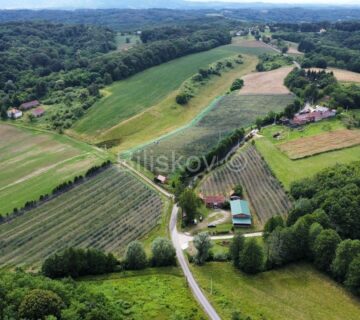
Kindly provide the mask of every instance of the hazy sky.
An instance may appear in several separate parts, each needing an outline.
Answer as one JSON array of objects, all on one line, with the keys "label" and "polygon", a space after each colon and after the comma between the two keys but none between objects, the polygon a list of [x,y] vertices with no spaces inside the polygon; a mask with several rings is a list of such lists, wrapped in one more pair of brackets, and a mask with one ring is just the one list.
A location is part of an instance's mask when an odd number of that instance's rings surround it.
[{"label": "hazy sky", "polygon": [[360,6],[360,0],[257,0],[205,0],[186,0],[189,1],[195,1],[208,2],[212,1],[219,2],[228,2],[249,3],[259,2],[268,3],[277,3],[296,4],[302,3],[305,4],[322,4],[333,5],[354,4],[359,4]]}]

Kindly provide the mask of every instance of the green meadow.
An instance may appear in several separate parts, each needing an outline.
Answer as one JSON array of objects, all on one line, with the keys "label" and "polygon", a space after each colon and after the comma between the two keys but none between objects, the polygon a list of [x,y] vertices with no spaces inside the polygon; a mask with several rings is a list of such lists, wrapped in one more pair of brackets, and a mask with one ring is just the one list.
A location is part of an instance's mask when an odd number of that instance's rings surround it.
[{"label": "green meadow", "polygon": [[94,292],[102,292],[110,299],[117,302],[118,309],[118,313],[124,319],[140,320],[147,319],[157,319],[161,320],[170,319],[191,319],[195,320],[206,319],[205,315],[192,296],[191,291],[186,282],[179,268],[171,267],[165,268],[149,269],[138,271],[113,274],[103,277],[92,277],[83,281],[84,285]]},{"label": "green meadow", "polygon": [[247,275],[234,268],[231,263],[223,262],[212,262],[200,267],[195,266],[191,267],[195,277],[222,319],[231,319],[233,312],[240,312],[245,320],[248,315],[253,320],[314,320],[338,320],[342,319],[351,320],[357,320],[360,313],[360,305],[359,300],[348,293],[341,286],[317,271],[310,264],[300,264],[292,265],[279,269],[261,273],[256,275]]}]

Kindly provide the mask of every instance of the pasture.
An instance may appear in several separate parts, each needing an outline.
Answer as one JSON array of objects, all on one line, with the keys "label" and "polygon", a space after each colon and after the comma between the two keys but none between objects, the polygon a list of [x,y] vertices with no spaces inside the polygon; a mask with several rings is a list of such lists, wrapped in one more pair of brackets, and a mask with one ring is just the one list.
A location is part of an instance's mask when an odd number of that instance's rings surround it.
[{"label": "pasture", "polygon": [[241,96],[234,93],[223,97],[216,101],[206,109],[202,116],[193,124],[164,137],[159,139],[136,151],[132,154],[132,159],[136,161],[152,172],[168,174],[176,170],[178,166],[186,163],[190,157],[201,156],[205,154],[219,142],[223,138],[235,129],[242,127],[246,128],[250,126],[255,122],[256,118],[264,116],[270,111],[281,111],[294,98],[290,95],[252,95]]},{"label": "pasture", "polygon": [[297,140],[279,144],[278,146],[281,151],[287,154],[290,159],[298,159],[307,157],[322,153],[346,148],[354,146],[360,144],[360,130],[352,130],[344,129],[342,130],[338,130],[298,139]]},{"label": "pasture", "polygon": [[101,277],[91,277],[82,282],[86,287],[95,293],[100,292],[104,294],[110,299],[117,302],[118,312],[122,319],[127,320],[158,319],[191,319],[196,320],[205,319],[204,313],[198,305],[193,297],[184,277],[178,268],[172,267],[167,268],[149,269],[131,272],[124,272]]},{"label": "pasture", "polygon": [[146,70],[131,77],[125,80],[116,82],[106,89],[107,95],[90,108],[89,112],[79,121],[75,125],[73,129],[77,134],[96,138],[97,135],[130,118],[159,103],[174,91],[178,89],[185,80],[197,72],[198,68],[203,68],[216,61],[224,58],[229,57],[241,52],[240,46],[229,45],[220,47],[204,52],[194,54],[177,59]]},{"label": "pasture", "polygon": [[348,293],[339,285],[307,264],[294,264],[278,269],[254,275],[247,275],[237,270],[229,263],[212,262],[200,267],[195,266],[191,267],[195,277],[222,319],[231,319],[233,312],[240,312],[245,319],[248,315],[252,319],[283,320],[293,319],[300,320],[337,320],[341,319],[356,320],[360,312],[360,305],[359,300]]},{"label": "pasture", "polygon": [[116,167],[112,167],[71,190],[8,222],[0,224],[0,266],[33,265],[57,251],[69,247],[92,247],[119,255],[130,241],[141,238],[153,229],[161,220],[164,207],[162,200],[159,195],[127,171]]},{"label": "pasture", "polygon": [[244,86],[238,93],[239,95],[243,95],[268,94],[273,95],[277,94],[282,95],[287,94],[291,94],[288,88],[284,84],[284,80],[289,73],[293,70],[293,67],[283,67],[278,69],[270,71],[264,72],[252,73],[247,75],[242,78],[244,81]]},{"label": "pasture", "polygon": [[267,165],[255,147],[251,146],[247,146],[235,155],[223,166],[209,173],[200,184],[199,191],[204,195],[219,195],[230,196],[233,189],[238,184],[242,185],[249,200],[261,225],[264,225],[269,218],[276,215],[280,215],[285,216],[291,207],[291,203],[278,181],[274,178]]},{"label": "pasture", "polygon": [[360,160],[360,146],[350,147],[345,149],[333,151],[330,153],[324,153],[301,159],[296,160],[292,160],[285,154],[279,150],[272,140],[266,137],[264,137],[256,140],[256,147],[266,161],[278,180],[282,182],[286,190],[289,190],[291,183],[306,178],[311,177],[324,169],[335,165],[338,163],[348,163]]},{"label": "pasture", "polygon": [[91,147],[83,143],[75,141],[65,136],[47,132],[9,125],[2,122],[0,128],[0,215],[12,212],[13,209],[22,207],[28,201],[33,200],[37,200],[39,196],[50,192],[55,187],[61,183],[69,180],[78,175],[83,174],[93,165],[101,163],[108,158],[106,153]]}]

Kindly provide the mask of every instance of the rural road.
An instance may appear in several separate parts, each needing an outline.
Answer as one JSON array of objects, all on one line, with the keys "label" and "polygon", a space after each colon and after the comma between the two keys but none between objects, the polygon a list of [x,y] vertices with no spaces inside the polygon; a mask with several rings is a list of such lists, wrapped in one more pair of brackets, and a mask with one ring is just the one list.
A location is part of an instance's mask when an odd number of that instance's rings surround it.
[{"label": "rural road", "polygon": [[169,225],[172,242],[176,250],[177,258],[186,278],[187,282],[191,289],[194,295],[198,301],[202,306],[205,312],[206,312],[210,319],[215,320],[219,320],[221,319],[206,297],[201,290],[191,272],[183,252],[181,245],[181,241],[179,241],[179,234],[177,230],[177,217],[179,208],[176,203],[173,207],[172,211]]}]

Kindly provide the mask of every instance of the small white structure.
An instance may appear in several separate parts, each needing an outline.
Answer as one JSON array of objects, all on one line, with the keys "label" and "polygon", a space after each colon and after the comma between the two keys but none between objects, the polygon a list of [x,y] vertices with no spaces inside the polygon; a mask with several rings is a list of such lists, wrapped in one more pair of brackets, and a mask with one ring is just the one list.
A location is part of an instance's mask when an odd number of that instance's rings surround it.
[{"label": "small white structure", "polygon": [[18,118],[22,117],[23,114],[22,111],[19,110],[15,108],[12,108],[8,110],[7,113],[8,118],[14,119],[18,119]]}]

